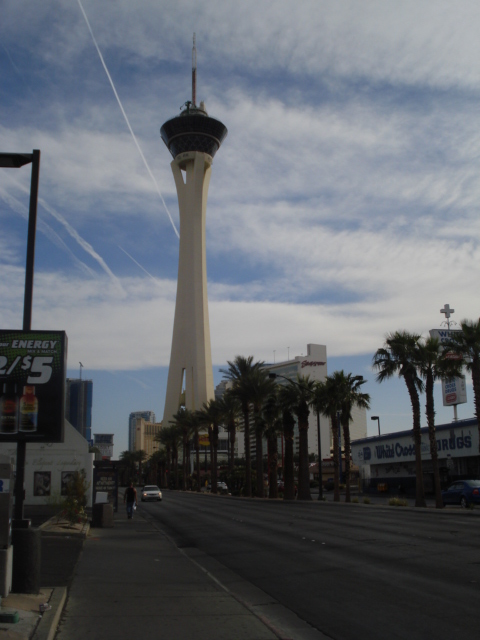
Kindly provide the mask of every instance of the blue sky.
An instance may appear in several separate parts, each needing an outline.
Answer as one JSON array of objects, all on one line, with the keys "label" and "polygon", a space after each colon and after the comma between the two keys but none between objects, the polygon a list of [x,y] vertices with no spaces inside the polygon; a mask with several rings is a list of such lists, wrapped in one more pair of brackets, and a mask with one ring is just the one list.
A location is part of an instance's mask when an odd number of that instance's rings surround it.
[{"label": "blue sky", "polygon": [[[367,377],[373,415],[381,415],[382,431],[410,428],[410,406],[402,380],[377,385],[369,363],[387,333],[401,328],[425,334],[445,320],[439,312],[446,302],[457,311],[452,319],[478,318],[480,128],[480,9],[477,2],[410,2],[234,1],[81,0],[133,131],[177,228],[178,208],[169,154],[158,133],[161,126],[190,97],[192,33],[196,32],[198,59],[198,100],[205,100],[209,114],[223,121],[230,132],[214,161],[207,213],[207,250],[212,350],[216,382],[222,378],[217,369],[239,354],[277,362],[306,352],[306,343],[327,344],[329,373],[339,368]],[[65,329],[69,338],[69,376],[78,376],[78,361],[84,363],[83,375],[94,381],[93,431],[115,433],[116,455],[126,448],[129,411],[153,410],[162,418],[175,301],[178,242],[165,207],[132,139],[89,32],[77,0],[3,0],[0,27],[0,137],[3,151],[42,151],[33,318],[33,329]],[[2,328],[21,328],[30,168],[0,171],[0,321]],[[436,397],[438,423],[450,420],[454,410],[442,407],[439,388]],[[471,381],[468,376],[468,403],[459,407],[460,419],[473,416]],[[376,423],[368,420],[369,433],[375,434]]]}]

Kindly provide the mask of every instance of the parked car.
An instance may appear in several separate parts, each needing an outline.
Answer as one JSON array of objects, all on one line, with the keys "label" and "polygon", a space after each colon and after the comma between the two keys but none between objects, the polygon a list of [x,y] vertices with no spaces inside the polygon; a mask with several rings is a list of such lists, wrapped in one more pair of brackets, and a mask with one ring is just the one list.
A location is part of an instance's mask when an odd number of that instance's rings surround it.
[{"label": "parked car", "polygon": [[[219,493],[223,493],[228,492],[228,487],[226,483],[222,481],[218,481],[217,484],[217,492]],[[211,491],[211,483],[208,483],[207,487],[207,491]]]},{"label": "parked car", "polygon": [[151,500],[152,501],[162,501],[162,493],[158,486],[154,485],[147,485],[142,488],[140,493],[141,501],[143,502]]},{"label": "parked car", "polygon": [[458,504],[464,508],[472,504],[480,504],[480,480],[461,480],[453,483],[446,491],[442,491],[442,499],[444,505],[451,504]]}]

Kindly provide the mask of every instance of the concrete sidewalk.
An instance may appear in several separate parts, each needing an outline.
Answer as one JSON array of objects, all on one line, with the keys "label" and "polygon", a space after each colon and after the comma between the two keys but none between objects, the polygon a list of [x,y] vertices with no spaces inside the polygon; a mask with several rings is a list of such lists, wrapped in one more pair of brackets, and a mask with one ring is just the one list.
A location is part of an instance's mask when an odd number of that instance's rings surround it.
[{"label": "concrete sidewalk", "polygon": [[56,637],[60,640],[126,638],[161,639],[176,640],[193,636],[197,640],[243,639],[256,640],[289,637],[274,630],[268,622],[263,622],[171,542],[162,532],[136,512],[133,520],[127,520],[122,507],[115,517],[115,527],[110,529],[91,529],[78,563]]}]

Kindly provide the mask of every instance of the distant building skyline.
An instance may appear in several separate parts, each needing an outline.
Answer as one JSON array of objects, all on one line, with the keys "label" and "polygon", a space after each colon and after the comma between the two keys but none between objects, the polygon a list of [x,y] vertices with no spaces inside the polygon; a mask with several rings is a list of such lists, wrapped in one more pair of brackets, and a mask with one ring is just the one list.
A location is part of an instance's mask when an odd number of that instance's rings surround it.
[{"label": "distant building skyline", "polygon": [[65,417],[80,434],[89,442],[92,437],[92,416],[93,394],[93,380],[84,380],[77,378],[66,378],[66,385],[65,412]]},{"label": "distant building skyline", "polygon": [[162,427],[162,423],[150,422],[140,417],[136,419],[135,440],[135,446],[134,450],[137,451],[144,450],[148,458],[156,451],[158,450],[159,444],[155,439],[160,432]]},{"label": "distant building skyline", "polygon": [[147,422],[155,423],[155,411],[136,411],[130,413],[129,417],[128,430],[128,451],[135,451],[136,433],[136,422],[137,418],[143,418]]}]

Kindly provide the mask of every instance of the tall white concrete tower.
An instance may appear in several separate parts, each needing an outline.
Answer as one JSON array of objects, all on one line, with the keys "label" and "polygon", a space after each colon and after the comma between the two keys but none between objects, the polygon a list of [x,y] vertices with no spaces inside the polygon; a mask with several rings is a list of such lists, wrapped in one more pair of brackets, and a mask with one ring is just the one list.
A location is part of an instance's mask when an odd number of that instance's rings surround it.
[{"label": "tall white concrete tower", "polygon": [[161,136],[173,157],[171,164],[177,191],[180,216],[180,240],[177,291],[171,355],[163,420],[163,424],[167,425],[179,408],[184,394],[186,408],[191,410],[200,409],[203,403],[214,397],[207,289],[206,254],[206,205],[213,158],[227,134],[227,129],[221,122],[208,116],[203,102],[198,108],[195,103],[196,81],[196,53],[194,44],[192,55],[192,101],[187,102],[180,115],[167,121],[161,128]]}]

